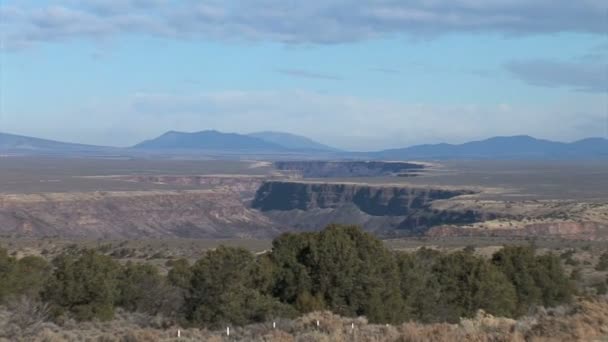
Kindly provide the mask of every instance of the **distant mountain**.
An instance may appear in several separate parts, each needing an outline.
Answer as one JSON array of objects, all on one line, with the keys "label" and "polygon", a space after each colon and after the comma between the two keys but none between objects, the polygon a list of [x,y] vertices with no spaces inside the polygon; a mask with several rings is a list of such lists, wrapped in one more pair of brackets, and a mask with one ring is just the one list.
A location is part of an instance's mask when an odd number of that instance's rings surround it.
[{"label": "distant mountain", "polygon": [[60,153],[99,152],[109,150],[113,148],[105,147],[73,143],[69,143],[31,137],[0,132],[0,151],[9,152],[29,154],[44,153]]},{"label": "distant mountain", "polygon": [[255,137],[233,133],[224,133],[212,130],[190,133],[170,131],[154,139],[145,141],[134,146],[135,149],[159,150],[190,150],[236,151],[257,152],[286,152],[290,150],[275,143],[269,142]]},{"label": "distant mountain", "polygon": [[447,144],[418,145],[400,149],[393,149],[372,153],[373,158],[386,159],[608,159],[608,140],[601,138],[591,138],[569,143],[557,142],[539,139],[523,135],[506,137],[495,137],[480,141],[475,141],[457,145]]},{"label": "distant mountain", "polygon": [[210,130],[192,133],[170,131],[154,139],[147,140],[129,149],[70,143],[5,133],[0,133],[0,154],[35,155],[61,155],[106,156],[110,155],[131,156],[154,154],[160,152],[164,155],[177,155],[200,151],[205,152],[228,152],[245,155],[259,153],[281,156],[288,154],[299,157],[316,158],[402,160],[497,159],[554,160],[608,159],[608,139],[600,138],[589,138],[569,143],[550,141],[523,135],[506,137],[495,137],[484,140],[469,142],[462,144],[437,144],[417,145],[405,148],[366,153],[358,152],[343,152],[301,136],[278,132],[262,132],[245,135],[233,133],[224,133]]},{"label": "distant mountain", "polygon": [[283,132],[267,131],[251,133],[247,135],[253,137],[294,150],[309,151],[332,152],[338,152],[339,150],[335,148],[319,143],[309,138],[302,136]]}]

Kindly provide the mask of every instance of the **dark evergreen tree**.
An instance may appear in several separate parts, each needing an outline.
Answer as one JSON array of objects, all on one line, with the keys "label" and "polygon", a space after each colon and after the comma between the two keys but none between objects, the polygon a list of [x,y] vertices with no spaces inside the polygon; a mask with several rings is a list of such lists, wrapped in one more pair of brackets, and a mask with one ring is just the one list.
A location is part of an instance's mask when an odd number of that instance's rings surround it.
[{"label": "dark evergreen tree", "polygon": [[118,274],[121,267],[112,258],[98,253],[92,250],[84,250],[80,255],[70,254],[64,254],[54,259],[55,270],[44,291],[44,298],[54,305],[57,314],[67,311],[71,313],[79,320],[90,320],[94,318],[102,320],[108,320],[114,317],[114,306],[118,298]]},{"label": "dark evergreen tree", "polygon": [[287,234],[274,241],[271,257],[276,267],[273,293],[286,303],[293,304],[301,311],[318,310],[325,307],[339,314],[349,316],[366,315],[371,321],[394,322],[400,321],[404,314],[404,307],[399,288],[399,274],[394,254],[384,247],[382,242],[356,227],[333,225],[318,233]]},{"label": "dark evergreen tree", "polygon": [[254,275],[256,268],[255,258],[249,251],[239,248],[220,247],[207,253],[193,265],[190,291],[187,301],[189,308],[187,317],[196,324],[202,326],[218,327],[227,324],[242,325],[254,322],[262,322],[274,316],[291,316],[290,308],[271,297],[263,294],[259,289],[255,288]]},{"label": "dark evergreen tree", "polygon": [[574,287],[570,280],[566,275],[561,265],[559,257],[549,254],[541,256],[536,256],[534,248],[530,247],[514,246],[508,246],[497,252],[493,255],[492,261],[507,277],[512,282],[517,294],[517,304],[516,315],[524,315],[531,307],[539,305],[550,306],[569,301],[574,293]]}]

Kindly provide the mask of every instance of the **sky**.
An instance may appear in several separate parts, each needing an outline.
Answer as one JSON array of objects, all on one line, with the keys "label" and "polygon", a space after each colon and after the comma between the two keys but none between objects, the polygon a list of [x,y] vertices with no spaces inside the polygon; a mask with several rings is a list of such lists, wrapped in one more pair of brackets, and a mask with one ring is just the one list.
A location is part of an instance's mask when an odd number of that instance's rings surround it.
[{"label": "sky", "polygon": [[74,142],[115,146],[129,146],[171,130],[192,132],[210,129],[241,133],[271,130],[300,134],[339,148],[364,151],[440,142],[458,143],[490,137],[525,134],[560,141],[608,135],[608,1],[602,0],[306,0],[56,0],[0,0],[0,132],[11,133]]}]

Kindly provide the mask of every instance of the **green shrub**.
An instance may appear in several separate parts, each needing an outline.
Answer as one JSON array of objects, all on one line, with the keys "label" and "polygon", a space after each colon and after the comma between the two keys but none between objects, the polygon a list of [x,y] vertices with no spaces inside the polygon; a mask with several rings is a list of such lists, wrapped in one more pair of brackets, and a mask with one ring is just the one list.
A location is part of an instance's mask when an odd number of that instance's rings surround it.
[{"label": "green shrub", "polygon": [[210,251],[193,265],[191,283],[187,301],[187,317],[195,324],[201,326],[219,327],[227,324],[242,325],[255,322],[262,322],[274,316],[290,316],[290,308],[271,297],[263,294],[254,284],[255,258],[249,251],[241,248],[231,248],[221,246],[215,250]]},{"label": "green shrub", "polygon": [[[0,301],[19,294],[35,299],[41,293],[41,298],[49,304],[54,316],[68,314],[79,320],[107,320],[113,317],[115,307],[188,321],[195,326],[214,328],[260,322],[312,311],[329,310],[344,316],[365,316],[374,323],[399,323],[411,320],[426,322],[456,322],[463,317],[472,317],[481,309],[493,315],[513,317],[527,313],[532,306],[553,306],[569,302],[574,294],[573,280],[579,279],[581,273],[575,268],[568,278],[560,261],[572,259],[572,253],[537,255],[533,247],[504,247],[489,260],[475,254],[471,247],[451,254],[423,248],[413,253],[394,252],[385,247],[382,241],[356,227],[332,225],[321,231],[283,235],[274,240],[271,252],[256,256],[245,249],[222,247],[206,252],[192,267],[186,259],[168,260],[169,273],[164,277],[154,265],[127,262],[123,267],[110,257],[93,250],[84,250],[72,245],[53,261],[54,268],[41,258],[27,257],[18,260],[0,248]],[[596,293],[606,293],[606,284],[596,286]],[[134,252],[123,245],[119,251]]]},{"label": "green shrub", "polygon": [[0,301],[5,301],[8,296],[14,293],[13,280],[14,275],[16,267],[16,259],[8,255],[7,249],[0,248]]},{"label": "green shrub", "polygon": [[561,303],[570,301],[574,292],[574,287],[572,283],[565,273],[561,265],[559,257],[551,254],[536,257],[534,248],[530,247],[514,246],[508,246],[495,253],[492,258],[492,263],[498,267],[501,272],[505,274],[515,288],[517,296],[517,305],[516,314],[521,315],[526,314],[530,307],[539,305],[552,306]]},{"label": "green shrub", "polygon": [[357,227],[333,225],[318,233],[287,234],[275,240],[270,258],[275,263],[276,275],[272,292],[285,302],[294,305],[303,312],[324,307],[336,313],[347,316],[366,315],[371,322],[399,322],[404,316],[404,307],[399,286],[399,272],[394,254],[384,247],[381,241],[366,233]]},{"label": "green shrub", "polygon": [[28,256],[18,260],[8,255],[6,250],[0,248],[0,302],[4,301],[9,297],[27,296],[32,299],[36,299],[39,296],[40,292],[50,276],[51,270],[50,264],[42,258],[34,256]]},{"label": "green shrub", "polygon": [[608,292],[608,287],[606,283],[607,282],[600,282],[594,285],[594,286],[597,295],[606,295]]},{"label": "green shrub", "polygon": [[598,262],[595,268],[598,271],[607,271],[608,269],[608,252],[605,252],[601,254]]},{"label": "green shrub", "polygon": [[407,318],[427,322],[439,322],[443,321],[456,322],[462,317],[473,317],[480,308],[495,315],[506,316],[512,316],[515,311],[517,300],[515,289],[505,276],[496,266],[484,259],[476,256],[467,251],[446,254],[424,248],[412,254],[402,253],[398,254],[401,279],[402,294],[408,309]]},{"label": "green shrub", "polygon": [[504,274],[494,265],[483,259],[464,252],[443,255],[434,266],[432,272],[439,289],[439,305],[442,309],[432,314],[439,321],[457,322],[462,317],[473,317],[478,310],[482,309],[494,315],[510,317],[515,313],[517,302],[515,289]]},{"label": "green shrub", "polygon": [[436,278],[433,274],[433,267],[438,261],[442,254],[437,251],[423,247],[414,253],[408,253],[396,252],[399,269],[401,294],[404,301],[404,319],[409,320],[418,320],[427,322],[436,321],[436,313],[441,309],[440,302],[441,293]]},{"label": "green shrub", "polygon": [[183,259],[171,260],[167,263],[171,268],[168,273],[167,277],[170,284],[179,288],[188,289],[190,285],[192,274],[188,260],[181,258]]},{"label": "green shrub", "polygon": [[93,319],[108,320],[113,318],[114,312],[114,306],[118,298],[118,277],[120,266],[110,257],[100,254],[93,250],[86,250],[76,254],[64,254],[54,259],[55,269],[45,289],[43,297],[52,304],[56,315],[66,311],[72,313],[77,320],[89,320]]},{"label": "green shrub", "polygon": [[580,281],[582,278],[581,270],[579,268],[574,268],[570,274],[570,279],[573,281]]}]

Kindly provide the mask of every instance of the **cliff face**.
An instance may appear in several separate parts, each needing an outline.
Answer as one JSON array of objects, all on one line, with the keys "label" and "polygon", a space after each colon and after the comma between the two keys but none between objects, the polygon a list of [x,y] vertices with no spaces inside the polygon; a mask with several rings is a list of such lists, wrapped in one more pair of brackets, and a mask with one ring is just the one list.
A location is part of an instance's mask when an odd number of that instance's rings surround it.
[{"label": "cliff face", "polygon": [[274,162],[275,168],[282,171],[290,171],[304,178],[357,177],[403,176],[414,176],[416,171],[422,171],[426,167],[422,164],[399,162],[363,161],[342,162],[322,161],[286,161],[284,162]]},{"label": "cliff face", "polygon": [[474,193],[466,190],[456,191],[452,190],[430,189],[410,188],[387,186],[374,186],[333,183],[309,183],[272,181],[263,183],[257,192],[251,207],[264,211],[275,210],[291,210],[295,209],[306,210],[317,208],[336,208],[343,204],[354,203],[361,211],[374,216],[401,216],[406,215],[416,210],[424,209],[428,210],[432,201],[447,199],[462,195]]},{"label": "cliff face", "polygon": [[480,215],[472,211],[462,211],[456,212],[436,210],[432,208],[433,201],[450,199],[462,195],[474,193],[466,190],[454,190],[411,188],[388,186],[376,186],[330,183],[279,182],[264,182],[257,192],[252,204],[253,208],[261,211],[273,219],[285,224],[302,229],[318,229],[320,224],[327,223],[329,218],[335,223],[359,224],[370,230],[388,233],[397,230],[402,234],[417,234],[434,225],[445,224],[470,223],[481,219]]}]

